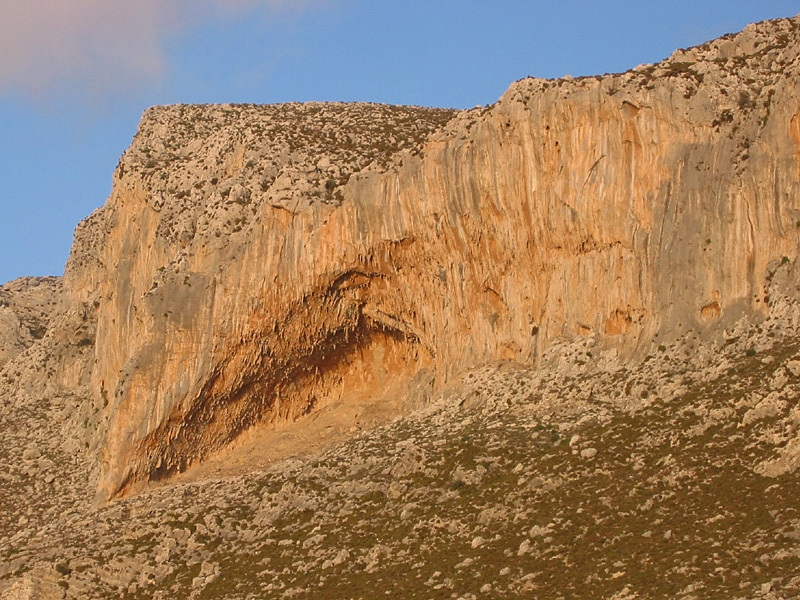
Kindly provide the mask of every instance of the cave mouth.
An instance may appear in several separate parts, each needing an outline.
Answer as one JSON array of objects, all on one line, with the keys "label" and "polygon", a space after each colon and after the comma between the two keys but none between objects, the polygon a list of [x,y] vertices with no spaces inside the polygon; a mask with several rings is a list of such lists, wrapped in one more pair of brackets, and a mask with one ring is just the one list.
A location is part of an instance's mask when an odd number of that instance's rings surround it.
[{"label": "cave mouth", "polygon": [[262,419],[233,437],[217,449],[182,470],[150,478],[146,485],[155,486],[201,481],[211,478],[232,477],[266,469],[285,459],[317,455],[364,432],[389,423],[426,405],[430,400],[435,380],[428,360],[422,355],[415,358],[414,348],[398,336],[374,331],[367,342],[347,353],[338,365],[321,374],[313,391],[315,402],[296,418],[284,420]]},{"label": "cave mouth", "polygon": [[[351,288],[336,280],[334,292],[304,298],[300,306],[284,322],[284,327],[274,327],[239,347],[229,360],[215,369],[184,409],[180,406],[158,427],[137,444],[126,467],[127,474],[111,497],[123,497],[153,484],[164,484],[190,472],[214,474],[203,464],[213,462],[215,474],[232,471],[255,470],[274,460],[319,449],[329,443],[388,422],[425,404],[430,396],[432,355],[409,330],[395,327],[390,319],[377,320],[360,293],[354,301]],[[306,324],[315,322],[310,315],[343,315],[326,326],[310,332]],[[282,352],[280,347],[288,339],[295,341]]]}]

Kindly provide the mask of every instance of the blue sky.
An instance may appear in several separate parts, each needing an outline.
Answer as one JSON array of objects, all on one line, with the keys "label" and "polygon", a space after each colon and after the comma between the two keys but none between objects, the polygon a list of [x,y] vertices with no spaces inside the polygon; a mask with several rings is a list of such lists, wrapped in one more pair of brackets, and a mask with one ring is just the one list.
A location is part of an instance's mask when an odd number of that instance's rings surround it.
[{"label": "blue sky", "polygon": [[799,1],[773,0],[593,0],[167,0],[0,0],[0,283],[24,275],[61,275],[76,224],[106,200],[114,167],[133,136],[142,110],[153,104],[201,102],[363,101],[465,108],[494,102],[512,81],[528,75],[550,78],[623,71],[642,63],[660,61],[677,48],[692,46],[764,19],[793,16],[800,11]]}]

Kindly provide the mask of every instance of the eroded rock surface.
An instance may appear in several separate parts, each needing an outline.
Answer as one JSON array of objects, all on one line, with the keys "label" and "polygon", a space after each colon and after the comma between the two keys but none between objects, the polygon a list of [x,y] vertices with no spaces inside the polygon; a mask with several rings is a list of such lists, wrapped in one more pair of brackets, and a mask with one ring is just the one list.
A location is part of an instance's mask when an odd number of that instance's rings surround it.
[{"label": "eroded rock surface", "polygon": [[0,367],[42,338],[47,330],[51,316],[58,311],[61,293],[61,279],[55,277],[35,278],[31,277],[18,279],[0,286]]},{"label": "eroded rock surface", "polygon": [[91,393],[109,398],[103,493],[114,495],[197,464],[254,425],[290,420],[351,393],[369,393],[406,382],[423,371],[440,384],[462,371],[501,358],[533,363],[554,340],[589,335],[632,356],[658,332],[666,340],[692,328],[713,333],[746,314],[767,312],[766,282],[777,263],[796,257],[798,226],[798,24],[792,19],[751,26],[745,32],[675,54],[666,61],[618,75],[554,81],[521,79],[492,107],[460,112],[367,105],[181,106],[150,109],[116,172],[114,190],[106,206],[79,229],[65,281],[72,299],[99,298],[98,332]]}]

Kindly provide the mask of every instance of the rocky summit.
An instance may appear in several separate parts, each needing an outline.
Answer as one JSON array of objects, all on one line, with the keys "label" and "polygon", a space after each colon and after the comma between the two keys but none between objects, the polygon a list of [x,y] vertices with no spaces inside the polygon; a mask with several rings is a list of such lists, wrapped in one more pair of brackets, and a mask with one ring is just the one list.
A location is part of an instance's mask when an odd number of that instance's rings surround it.
[{"label": "rocky summit", "polygon": [[153,107],[145,113],[132,144],[119,161],[108,202],[78,226],[64,277],[18,279],[0,288],[0,599],[125,598],[615,598],[800,598],[800,265],[800,18],[764,22],[625,73],[593,77],[516,81],[496,104],[464,111],[354,103]]}]

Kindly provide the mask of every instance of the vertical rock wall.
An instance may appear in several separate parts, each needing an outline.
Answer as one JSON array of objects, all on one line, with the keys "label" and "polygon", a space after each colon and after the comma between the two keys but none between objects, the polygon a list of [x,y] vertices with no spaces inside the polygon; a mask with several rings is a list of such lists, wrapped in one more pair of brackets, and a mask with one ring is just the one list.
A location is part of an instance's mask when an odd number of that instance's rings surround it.
[{"label": "vertical rock wall", "polygon": [[99,296],[93,391],[108,400],[102,495],[114,495],[185,469],[228,444],[249,427],[290,420],[351,393],[379,395],[425,372],[439,385],[462,370],[502,358],[532,363],[554,339],[594,336],[601,347],[634,356],[659,335],[662,341],[691,329],[712,335],[741,316],[768,311],[765,285],[775,264],[796,256],[800,222],[799,176],[798,21],[784,20],[760,25],[624,74],[576,80],[520,80],[492,107],[460,112],[365,105],[288,105],[281,107],[170,107],[151,109],[118,168],[111,198],[79,231],[64,283],[74,302]]}]

